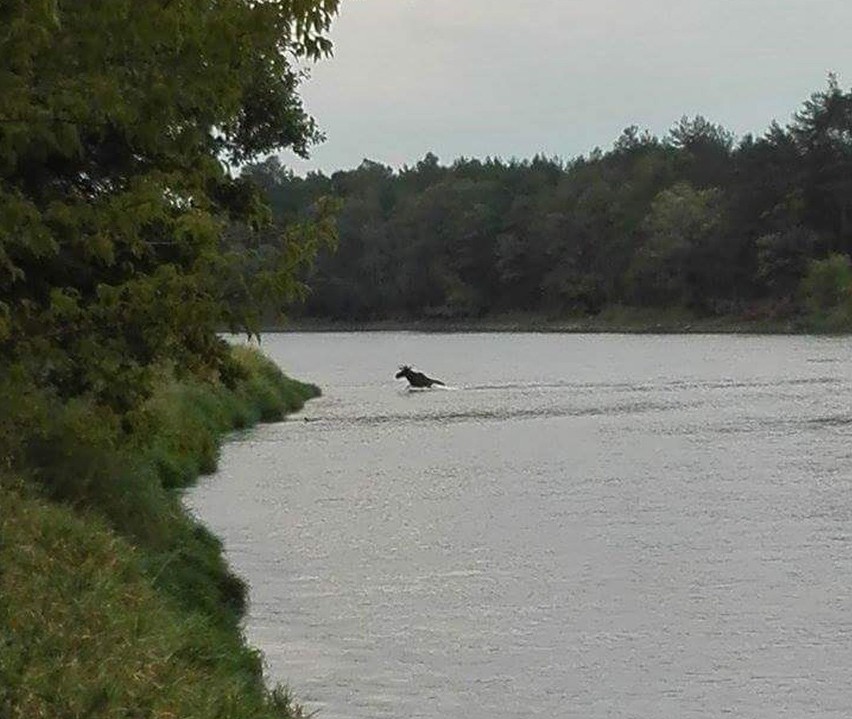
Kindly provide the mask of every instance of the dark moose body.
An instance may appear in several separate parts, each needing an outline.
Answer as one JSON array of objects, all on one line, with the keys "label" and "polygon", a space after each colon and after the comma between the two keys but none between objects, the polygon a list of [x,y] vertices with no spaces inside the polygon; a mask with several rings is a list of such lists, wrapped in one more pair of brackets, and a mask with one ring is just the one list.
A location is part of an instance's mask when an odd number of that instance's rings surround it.
[{"label": "dark moose body", "polygon": [[411,386],[417,388],[430,388],[434,385],[446,386],[442,381],[428,377],[424,373],[412,370],[410,366],[405,365],[401,367],[399,372],[395,375],[395,379],[406,378]]}]

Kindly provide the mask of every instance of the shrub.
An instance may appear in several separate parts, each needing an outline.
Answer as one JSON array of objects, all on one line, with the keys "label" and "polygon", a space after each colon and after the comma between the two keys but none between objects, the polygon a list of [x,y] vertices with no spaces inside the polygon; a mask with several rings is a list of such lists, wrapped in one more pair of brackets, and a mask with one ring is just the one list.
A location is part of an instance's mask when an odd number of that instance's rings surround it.
[{"label": "shrub", "polygon": [[814,322],[820,329],[839,330],[852,326],[852,267],[848,256],[840,254],[833,254],[825,259],[811,261],[808,271],[801,284],[801,294]]}]

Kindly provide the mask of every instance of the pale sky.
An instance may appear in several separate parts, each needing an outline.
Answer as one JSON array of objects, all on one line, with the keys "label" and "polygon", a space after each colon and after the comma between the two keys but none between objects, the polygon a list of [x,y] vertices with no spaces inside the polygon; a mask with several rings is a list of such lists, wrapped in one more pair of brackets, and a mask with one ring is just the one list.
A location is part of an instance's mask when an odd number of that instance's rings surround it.
[{"label": "pale sky", "polygon": [[281,159],[297,171],[350,169],[366,158],[396,167],[413,164],[431,150],[446,164],[458,157],[530,158],[537,153],[569,159],[599,146],[607,150],[625,127],[635,124],[662,136],[683,115],[701,114],[739,134],[763,132],[774,118],[784,125],[812,92],[824,88],[829,70],[837,73],[844,89],[852,85],[852,0],[344,0],[332,30],[335,56],[316,65],[301,91],[306,106],[328,137],[306,163],[288,153]]}]

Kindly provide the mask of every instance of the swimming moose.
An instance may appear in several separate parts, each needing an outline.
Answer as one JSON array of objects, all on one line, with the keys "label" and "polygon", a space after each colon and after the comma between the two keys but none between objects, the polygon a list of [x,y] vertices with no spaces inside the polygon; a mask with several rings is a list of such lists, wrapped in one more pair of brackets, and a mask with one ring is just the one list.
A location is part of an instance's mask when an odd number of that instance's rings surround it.
[{"label": "swimming moose", "polygon": [[430,388],[435,385],[445,386],[443,382],[439,380],[430,378],[421,372],[415,371],[408,365],[400,366],[400,370],[395,376],[396,379],[405,378],[407,379],[411,387],[420,388]]}]

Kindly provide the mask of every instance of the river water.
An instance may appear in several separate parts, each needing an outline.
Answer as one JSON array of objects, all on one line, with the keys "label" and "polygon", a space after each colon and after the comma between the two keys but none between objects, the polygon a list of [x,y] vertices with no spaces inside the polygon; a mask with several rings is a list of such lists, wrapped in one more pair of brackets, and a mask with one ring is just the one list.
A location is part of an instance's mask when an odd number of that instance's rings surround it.
[{"label": "river water", "polygon": [[[683,719],[730,716],[767,719],[852,716],[852,340],[846,338],[610,335],[353,333],[269,335],[263,349],[293,376],[320,384],[326,394],[286,421],[238,435],[223,451],[220,471],[189,492],[185,501],[224,541],[231,566],[252,585],[247,638],[265,653],[270,681],[284,681],[320,719],[477,719],[542,717]],[[405,361],[453,385],[450,389],[408,393],[392,374]]]}]

